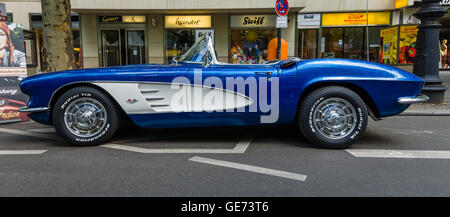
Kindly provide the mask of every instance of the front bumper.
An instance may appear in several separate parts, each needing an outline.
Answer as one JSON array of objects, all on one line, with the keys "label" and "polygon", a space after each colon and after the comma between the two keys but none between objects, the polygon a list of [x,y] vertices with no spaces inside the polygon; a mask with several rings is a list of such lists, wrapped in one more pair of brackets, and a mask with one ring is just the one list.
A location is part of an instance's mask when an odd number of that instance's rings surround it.
[{"label": "front bumper", "polygon": [[425,95],[418,95],[420,96],[412,97],[402,97],[398,98],[398,103],[403,104],[407,104],[420,103],[425,102],[429,100],[429,97]]},{"label": "front bumper", "polygon": [[47,107],[22,107],[17,111],[21,112],[32,113],[41,112],[45,112],[49,111],[49,108]]}]

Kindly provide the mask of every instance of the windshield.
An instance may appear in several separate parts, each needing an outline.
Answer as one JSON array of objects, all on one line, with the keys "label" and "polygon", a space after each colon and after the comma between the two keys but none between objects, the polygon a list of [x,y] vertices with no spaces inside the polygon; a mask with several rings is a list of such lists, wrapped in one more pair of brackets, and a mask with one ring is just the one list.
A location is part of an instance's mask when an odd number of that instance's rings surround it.
[{"label": "windshield", "polygon": [[196,42],[185,54],[180,57],[179,61],[182,62],[194,62],[198,63],[203,62],[203,59],[207,54],[209,59],[210,57],[212,62],[217,62],[217,60],[215,56],[214,48],[213,47],[211,38],[208,36],[202,36],[199,41]]},{"label": "windshield", "polygon": [[[220,64],[225,65],[229,63],[226,63],[218,62],[216,53],[214,49],[213,43],[211,37],[204,35],[183,55],[177,60],[180,62],[193,63],[197,63]],[[275,60],[267,61],[262,65],[266,65],[275,64],[281,61],[277,59]]]}]

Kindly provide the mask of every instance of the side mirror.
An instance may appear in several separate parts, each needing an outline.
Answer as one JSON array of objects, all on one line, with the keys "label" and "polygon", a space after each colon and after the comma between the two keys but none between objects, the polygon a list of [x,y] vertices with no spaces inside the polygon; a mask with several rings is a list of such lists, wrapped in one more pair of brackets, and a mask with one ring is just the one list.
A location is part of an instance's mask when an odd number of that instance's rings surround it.
[{"label": "side mirror", "polygon": [[172,64],[177,64],[178,62],[178,57],[174,57],[172,60],[171,59],[169,63]]},{"label": "side mirror", "polygon": [[206,68],[207,67],[209,67],[212,63],[212,58],[208,50],[203,57],[202,66]]}]

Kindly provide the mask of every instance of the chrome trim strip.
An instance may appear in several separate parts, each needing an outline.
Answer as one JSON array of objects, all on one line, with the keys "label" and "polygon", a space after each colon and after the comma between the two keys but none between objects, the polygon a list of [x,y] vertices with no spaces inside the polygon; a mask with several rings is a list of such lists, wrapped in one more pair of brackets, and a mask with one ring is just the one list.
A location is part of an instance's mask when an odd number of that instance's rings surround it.
[{"label": "chrome trim strip", "polygon": [[418,95],[420,96],[412,97],[402,97],[398,98],[398,103],[403,104],[407,104],[420,103],[425,102],[429,100],[429,97],[425,95]]},{"label": "chrome trim strip", "polygon": [[31,113],[36,112],[45,112],[49,111],[49,108],[47,107],[22,107],[17,111],[22,112],[27,112]]}]

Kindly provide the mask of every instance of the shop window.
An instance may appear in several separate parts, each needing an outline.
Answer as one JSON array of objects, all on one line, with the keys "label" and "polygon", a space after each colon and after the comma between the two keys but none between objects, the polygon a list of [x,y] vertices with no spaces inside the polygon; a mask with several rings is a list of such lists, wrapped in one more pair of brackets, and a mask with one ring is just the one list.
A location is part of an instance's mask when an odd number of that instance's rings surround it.
[{"label": "shop window", "polygon": [[298,54],[300,58],[305,59],[312,59],[317,58],[317,48],[318,50],[317,41],[318,30],[314,29],[304,29],[299,31],[299,47]]},{"label": "shop window", "polygon": [[380,45],[380,30],[386,27],[369,27],[369,61],[372,62],[377,62],[379,61]]},{"label": "shop window", "polygon": [[369,61],[373,62],[377,62],[379,60],[380,46],[380,31],[385,27],[369,27],[369,43],[365,42],[367,41],[367,27],[345,27],[340,28],[323,28],[321,43],[322,47],[321,50],[321,57],[326,58],[339,58],[356,59],[367,60],[367,46],[369,46]]},{"label": "shop window", "polygon": [[342,55],[343,49],[343,41],[344,33],[343,35],[344,29],[342,28],[324,28],[323,30],[321,42],[322,44],[322,48],[321,57],[326,58],[342,58],[343,54]]},{"label": "shop window", "polygon": [[23,30],[24,37],[24,41],[25,45],[24,47],[26,55],[27,66],[30,67],[36,67],[37,65],[37,60],[36,41],[36,36],[35,32],[28,30]]},{"label": "shop window", "polygon": [[11,13],[7,13],[8,21],[9,22],[13,22],[13,14]]},{"label": "shop window", "polygon": [[[440,54],[439,63],[439,67],[443,69],[450,69],[450,59],[448,53],[450,50],[448,49],[450,37],[450,12],[449,12],[439,20],[440,24],[442,24],[442,28],[440,28],[439,37]],[[448,7],[445,8],[449,9]]]},{"label": "shop window", "polygon": [[[43,43],[42,20],[42,15],[40,14],[30,14],[31,28],[31,30],[35,33],[36,37],[36,43],[38,47],[38,55],[39,59],[38,63],[40,63],[41,67],[41,69],[47,67],[42,66],[43,62],[42,50],[43,48]],[[74,53],[76,66],[77,68],[81,68],[82,67],[81,60],[81,41],[79,27],[79,16],[77,15],[71,15],[72,31],[73,37]]]},{"label": "shop window", "polygon": [[195,42],[195,29],[166,29],[166,61],[169,62],[174,58],[177,57],[177,58],[184,54]]},{"label": "shop window", "polygon": [[343,58],[354,59],[364,59],[364,44],[365,38],[364,27],[356,27],[352,28],[345,28],[344,31],[343,54]]},{"label": "shop window", "polygon": [[231,31],[231,38],[230,61],[231,63],[240,64],[257,64],[262,63],[266,61],[268,56],[268,45],[271,40],[277,37],[276,29],[236,29]]},{"label": "shop window", "polygon": [[80,31],[78,30],[72,30],[73,38],[74,54],[76,66],[77,68],[81,68],[82,64],[81,66],[81,42]]},{"label": "shop window", "polygon": [[450,67],[450,59],[448,56],[450,50],[448,49],[450,36],[450,29],[446,28],[445,29],[441,29],[440,34],[440,54],[439,67],[443,69],[449,69]]}]

